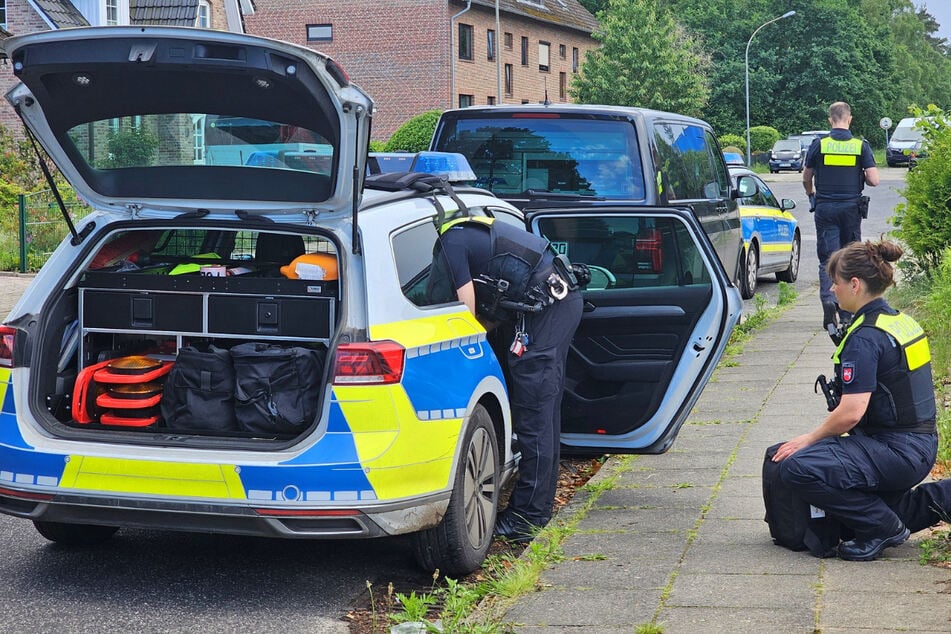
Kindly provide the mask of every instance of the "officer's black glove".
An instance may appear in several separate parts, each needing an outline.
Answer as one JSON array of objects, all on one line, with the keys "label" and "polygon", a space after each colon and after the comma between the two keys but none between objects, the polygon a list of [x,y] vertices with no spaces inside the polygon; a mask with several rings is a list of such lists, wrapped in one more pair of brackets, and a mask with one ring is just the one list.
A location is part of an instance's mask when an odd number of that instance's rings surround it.
[{"label": "officer's black glove", "polygon": [[808,197],[810,208],[809,206],[809,211],[810,213],[814,213],[816,204],[815,194],[809,194]]}]

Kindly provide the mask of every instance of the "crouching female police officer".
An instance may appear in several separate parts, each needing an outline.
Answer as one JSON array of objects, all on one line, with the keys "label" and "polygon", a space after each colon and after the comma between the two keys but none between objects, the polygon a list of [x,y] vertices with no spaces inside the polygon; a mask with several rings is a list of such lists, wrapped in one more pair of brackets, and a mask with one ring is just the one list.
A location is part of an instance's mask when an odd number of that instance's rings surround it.
[{"label": "crouching female police officer", "polygon": [[495,534],[516,541],[528,541],[536,528],[544,526],[550,520],[557,486],[560,451],[560,407],[569,345],[581,318],[582,300],[568,262],[554,257],[546,240],[522,229],[483,217],[461,217],[442,224],[430,276],[428,296],[454,294],[489,330],[497,323],[508,351],[509,396],[520,458],[517,481],[507,509],[500,513],[495,525]]},{"label": "crouching female police officer", "polygon": [[881,295],[893,282],[893,263],[903,254],[896,244],[888,242],[854,242],[832,254],[827,264],[832,290],[841,308],[854,313],[854,319],[833,356],[841,400],[817,429],[784,443],[775,454],[774,461],[781,461],[780,474],[784,482],[793,487],[809,504],[823,509],[855,533],[854,539],[840,543],[837,552],[842,559],[864,561],[876,559],[885,548],[904,543],[910,532],[892,506],[927,475],[935,462],[937,448],[936,413],[928,342],[920,326],[914,320],[890,307]]}]

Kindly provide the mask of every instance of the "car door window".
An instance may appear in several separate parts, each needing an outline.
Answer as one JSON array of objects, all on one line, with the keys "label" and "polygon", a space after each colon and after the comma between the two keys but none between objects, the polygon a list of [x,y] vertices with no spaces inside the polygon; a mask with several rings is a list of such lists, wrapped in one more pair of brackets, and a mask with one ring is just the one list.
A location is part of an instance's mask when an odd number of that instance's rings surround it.
[{"label": "car door window", "polygon": [[428,221],[401,230],[393,234],[391,240],[398,278],[403,294],[418,307],[439,303],[427,294],[427,283],[432,262],[433,250],[437,237],[436,229],[432,222]]},{"label": "car door window", "polygon": [[554,216],[542,218],[538,221],[538,232],[549,240],[556,251],[565,255],[573,262],[587,264],[593,273],[588,289],[620,290],[645,287],[709,285],[711,281],[707,269],[702,264],[699,249],[684,225],[674,218],[643,216],[581,215],[575,216]]},{"label": "car door window", "polygon": [[[710,199],[715,187],[719,193],[719,184],[710,161],[708,142],[704,129],[698,126],[669,122],[659,122],[654,125],[654,139],[657,154],[656,161],[661,174],[663,194],[669,200]],[[720,148],[714,146],[718,153]]]}]

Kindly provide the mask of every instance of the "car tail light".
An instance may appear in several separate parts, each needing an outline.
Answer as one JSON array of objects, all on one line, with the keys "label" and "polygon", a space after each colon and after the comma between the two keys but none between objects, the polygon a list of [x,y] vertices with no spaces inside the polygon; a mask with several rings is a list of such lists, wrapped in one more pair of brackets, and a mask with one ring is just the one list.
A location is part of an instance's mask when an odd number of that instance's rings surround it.
[{"label": "car tail light", "polygon": [[389,384],[401,382],[405,360],[405,348],[394,341],[373,342],[338,345],[334,360],[334,384]]},{"label": "car tail light", "polygon": [[0,367],[13,367],[15,341],[17,329],[6,326],[0,326]]}]

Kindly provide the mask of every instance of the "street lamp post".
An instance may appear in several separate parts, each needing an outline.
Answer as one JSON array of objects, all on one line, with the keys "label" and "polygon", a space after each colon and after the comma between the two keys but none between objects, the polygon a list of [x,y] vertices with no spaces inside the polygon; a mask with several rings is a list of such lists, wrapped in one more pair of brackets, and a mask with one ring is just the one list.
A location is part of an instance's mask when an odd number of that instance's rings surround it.
[{"label": "street lamp post", "polygon": [[745,94],[746,116],[746,153],[747,165],[751,167],[750,129],[749,80],[749,53],[750,45],[755,35],[764,27],[776,21],[790,17],[796,14],[796,11],[791,10],[778,17],[772,19],[762,24],[753,32],[748,41],[745,54]]}]

